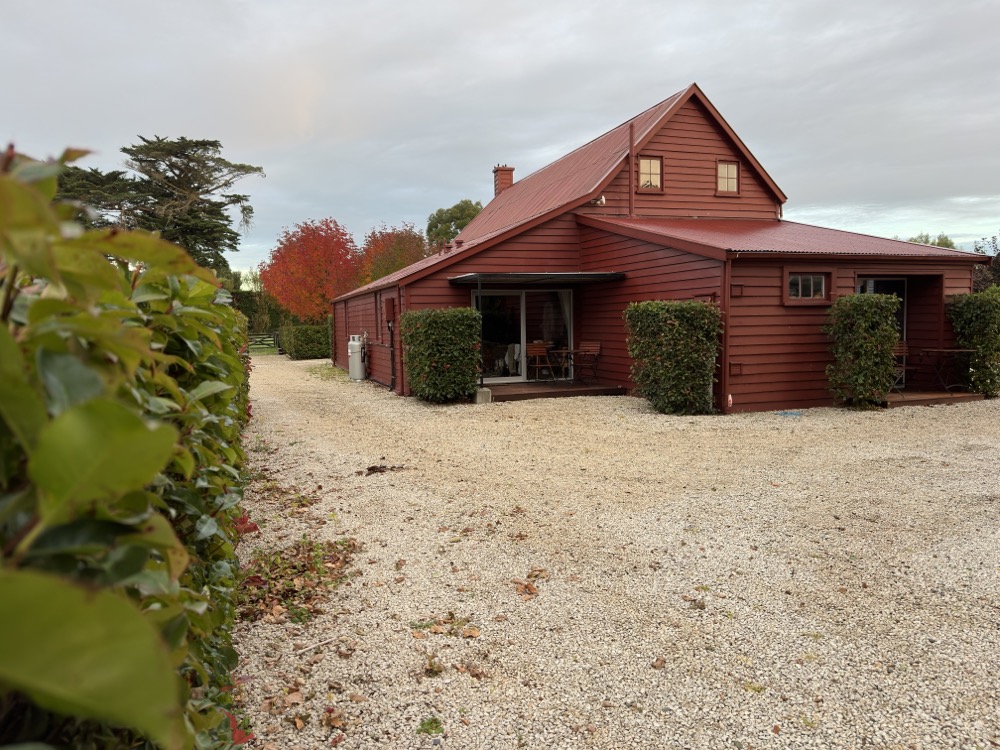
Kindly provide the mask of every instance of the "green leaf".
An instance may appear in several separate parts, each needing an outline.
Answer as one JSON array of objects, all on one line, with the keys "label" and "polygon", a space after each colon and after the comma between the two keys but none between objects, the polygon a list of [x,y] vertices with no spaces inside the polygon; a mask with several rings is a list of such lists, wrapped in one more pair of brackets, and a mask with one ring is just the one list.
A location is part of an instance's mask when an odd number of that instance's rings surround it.
[{"label": "green leaf", "polygon": [[101,399],[68,409],[44,428],[39,438],[37,449],[28,466],[28,473],[40,490],[40,508],[43,518],[47,521],[71,515],[68,511],[94,500],[112,497],[145,487],[172,457],[177,431],[168,425],[149,426],[125,407],[113,401]]},{"label": "green leaf", "polygon": [[4,615],[0,620],[0,681],[26,694],[42,707],[60,713],[99,719],[140,731],[166,748],[180,748],[184,745],[185,732],[178,700],[179,690],[168,652],[155,628],[127,601],[107,591],[89,591],[45,574],[23,570],[0,570],[0,599],[4,604]]},{"label": "green leaf", "polygon": [[162,552],[167,562],[171,576],[175,581],[189,564],[189,556],[185,548],[178,539],[173,527],[167,519],[157,513],[146,520],[136,534],[129,535],[122,538],[121,542],[141,545],[158,549]]},{"label": "green leaf", "polygon": [[18,439],[26,452],[30,454],[47,419],[45,407],[40,395],[29,384],[24,360],[19,347],[5,326],[0,324],[0,415]]},{"label": "green leaf", "polygon": [[226,391],[231,390],[235,387],[217,380],[215,381],[203,381],[195,388],[191,391],[189,395],[192,400],[202,400],[208,397]]},{"label": "green leaf", "polygon": [[70,407],[100,396],[104,393],[105,385],[98,373],[86,366],[78,357],[68,354],[52,352],[41,347],[37,352],[37,363],[38,371],[49,396],[49,410],[54,415],[58,415]]}]

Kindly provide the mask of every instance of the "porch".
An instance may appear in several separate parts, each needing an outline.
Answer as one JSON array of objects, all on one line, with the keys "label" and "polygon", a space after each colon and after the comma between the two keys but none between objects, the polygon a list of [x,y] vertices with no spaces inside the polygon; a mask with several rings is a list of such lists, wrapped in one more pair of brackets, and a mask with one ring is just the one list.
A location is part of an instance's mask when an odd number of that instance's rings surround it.
[{"label": "porch", "polygon": [[493,402],[581,396],[618,396],[626,394],[626,390],[619,386],[602,386],[598,384],[585,384],[569,381],[526,381],[513,383],[487,384],[486,386],[491,392]]},{"label": "porch", "polygon": [[906,406],[925,406],[980,401],[984,399],[983,394],[958,391],[912,391],[905,390],[892,392],[886,396],[887,408],[896,408]]}]

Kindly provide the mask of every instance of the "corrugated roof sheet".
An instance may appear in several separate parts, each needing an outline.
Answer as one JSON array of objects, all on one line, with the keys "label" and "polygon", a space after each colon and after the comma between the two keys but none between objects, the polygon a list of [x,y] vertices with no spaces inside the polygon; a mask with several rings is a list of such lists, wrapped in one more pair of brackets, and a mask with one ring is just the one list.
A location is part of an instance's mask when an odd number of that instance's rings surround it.
[{"label": "corrugated roof sheet", "polygon": [[478,244],[544,215],[572,205],[600,188],[603,183],[628,155],[629,145],[629,126],[634,123],[636,143],[642,141],[648,133],[690,89],[685,89],[550,164],[519,180],[495,197],[458,236],[466,246]]},{"label": "corrugated roof sheet", "polygon": [[625,231],[634,230],[663,237],[665,242],[673,238],[721,250],[750,253],[776,253],[810,255],[832,255],[928,258],[951,258],[962,257],[975,260],[983,257],[970,251],[955,250],[877,237],[781,220],[671,219],[600,217],[601,223],[618,227]]}]

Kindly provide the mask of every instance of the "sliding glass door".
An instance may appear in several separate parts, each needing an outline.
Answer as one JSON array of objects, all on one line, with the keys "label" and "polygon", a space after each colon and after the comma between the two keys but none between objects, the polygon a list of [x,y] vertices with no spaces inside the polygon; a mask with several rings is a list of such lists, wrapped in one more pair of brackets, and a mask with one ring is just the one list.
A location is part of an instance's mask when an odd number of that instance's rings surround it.
[{"label": "sliding glass door", "polygon": [[513,382],[527,379],[524,352],[527,342],[544,342],[551,350],[571,349],[572,292],[568,290],[532,291],[486,291],[473,293],[473,304],[483,315],[482,355],[483,379],[488,382]]}]

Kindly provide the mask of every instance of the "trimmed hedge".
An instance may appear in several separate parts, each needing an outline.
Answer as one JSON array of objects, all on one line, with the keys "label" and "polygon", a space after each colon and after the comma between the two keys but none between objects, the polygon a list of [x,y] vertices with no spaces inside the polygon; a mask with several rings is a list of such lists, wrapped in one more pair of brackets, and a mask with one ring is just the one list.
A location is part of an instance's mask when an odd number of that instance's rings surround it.
[{"label": "trimmed hedge", "polygon": [[445,403],[473,396],[477,388],[480,369],[482,319],[479,312],[471,308],[425,309],[404,313],[400,320],[401,338],[405,348],[405,366],[408,384],[414,395],[424,400],[437,403]]},{"label": "trimmed hedge", "polygon": [[976,349],[975,353],[970,355],[968,362],[969,369],[968,386],[972,391],[982,393],[990,399],[1000,395],[1000,287],[992,286],[981,292],[953,297],[948,301],[947,310],[955,332],[958,345],[963,348]]},{"label": "trimmed hedge", "polygon": [[716,305],[699,301],[648,301],[629,304],[624,313],[627,332],[628,352],[633,361],[632,376],[640,394],[660,413],[688,414],[705,414],[714,411],[712,391],[722,329],[721,311]]},{"label": "trimmed hedge", "polygon": [[888,294],[856,294],[839,297],[831,306],[829,323],[822,330],[831,337],[834,362],[826,367],[830,390],[837,400],[846,405],[861,408],[870,408],[884,403],[895,378],[895,361],[893,350],[900,340],[895,315],[900,303],[898,296]]},{"label": "trimmed hedge", "polygon": [[37,742],[49,746],[84,748],[231,748],[232,673],[238,657],[230,645],[238,564],[233,549],[244,458],[240,437],[248,415],[244,319],[228,305],[229,295],[181,249],[143,232],[67,230],[76,208],[52,203],[61,164],[74,156],[68,152],[59,163],[42,163],[10,154],[0,162],[0,443],[0,745]]},{"label": "trimmed hedge", "polygon": [[330,329],[330,325],[300,325],[298,326],[285,326],[280,329],[279,336],[280,346],[291,359],[313,359],[330,358],[332,355]]}]

